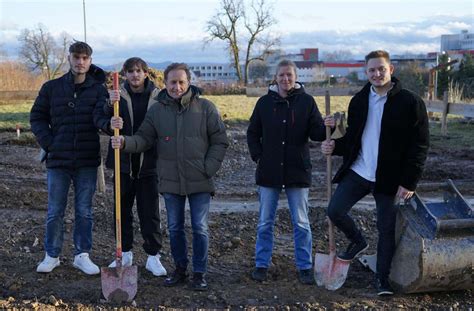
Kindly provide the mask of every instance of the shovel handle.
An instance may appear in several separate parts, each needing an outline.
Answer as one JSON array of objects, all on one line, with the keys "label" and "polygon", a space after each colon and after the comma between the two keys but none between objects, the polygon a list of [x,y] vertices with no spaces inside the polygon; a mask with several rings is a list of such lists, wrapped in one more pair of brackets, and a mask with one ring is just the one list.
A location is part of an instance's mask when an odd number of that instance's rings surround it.
[{"label": "shovel handle", "polygon": [[[120,149],[114,149],[115,179],[115,217],[116,251],[116,267],[121,267],[122,263],[122,248],[121,225],[121,207],[120,176]],[[113,72],[113,90],[119,90],[119,79],[118,72]],[[114,107],[114,117],[119,117],[119,101],[114,101],[113,105]],[[114,137],[118,137],[120,134],[118,129],[114,127]]]},{"label": "shovel handle", "polygon": [[[326,156],[327,163],[326,172],[327,191],[327,195],[328,205],[332,195],[332,163],[331,154]],[[327,218],[328,224],[329,250],[331,254],[335,252],[334,226],[328,216]],[[331,114],[330,103],[330,94],[328,90],[326,90],[325,95],[325,113],[327,117]],[[326,126],[326,140],[330,142],[331,136],[331,127]]]}]

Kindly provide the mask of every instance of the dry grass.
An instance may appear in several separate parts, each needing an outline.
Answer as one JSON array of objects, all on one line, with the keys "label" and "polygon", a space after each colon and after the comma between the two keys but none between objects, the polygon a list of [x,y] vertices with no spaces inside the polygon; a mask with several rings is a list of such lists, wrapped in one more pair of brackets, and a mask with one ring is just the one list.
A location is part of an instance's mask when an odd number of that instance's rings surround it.
[{"label": "dry grass", "polygon": [[[214,103],[217,107],[224,119],[233,122],[247,121],[250,117],[251,114],[258,99],[258,97],[248,97],[244,95],[234,95],[216,96],[206,95],[205,97]],[[350,96],[336,96],[331,98],[331,112],[346,112],[351,97]],[[324,114],[325,108],[325,104],[324,97],[318,95],[315,99],[321,113]]]},{"label": "dry grass", "polygon": [[[213,102],[217,107],[224,119],[230,122],[241,122],[248,121],[258,99],[257,97],[247,97],[244,95],[227,95],[223,96],[204,96]],[[0,130],[14,130],[16,125],[18,124],[25,129],[30,129],[29,120],[29,114],[33,101],[9,101],[0,103]],[[338,112],[346,111],[351,96],[337,96],[331,98],[331,106],[332,112]],[[315,97],[318,107],[322,114],[324,114],[324,97]]]}]

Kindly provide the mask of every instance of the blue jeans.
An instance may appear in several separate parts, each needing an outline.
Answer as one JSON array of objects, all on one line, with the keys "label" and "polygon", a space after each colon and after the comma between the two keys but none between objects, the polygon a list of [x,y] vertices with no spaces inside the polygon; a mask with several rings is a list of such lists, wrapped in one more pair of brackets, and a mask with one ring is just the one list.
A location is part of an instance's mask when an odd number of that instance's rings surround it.
[{"label": "blue jeans", "polygon": [[348,239],[353,242],[357,242],[362,239],[362,235],[355,223],[348,213],[355,204],[369,193],[373,193],[374,198],[376,203],[377,217],[378,240],[377,247],[377,262],[376,267],[377,275],[381,277],[388,277],[395,248],[395,229],[397,208],[399,199],[394,195],[389,195],[373,192],[375,183],[365,179],[350,169],[347,174],[342,179],[333,195],[328,207],[328,215],[334,225],[344,233]]},{"label": "blue jeans", "polygon": [[64,227],[63,229],[64,216],[67,204],[67,199],[71,181],[74,185],[75,219],[73,238],[74,239],[75,255],[85,252],[89,252],[92,247],[92,228],[93,224],[92,207],[92,199],[95,192],[97,179],[97,167],[88,167],[74,170],[59,169],[57,168],[47,170],[48,195],[48,208],[46,226],[45,242],[44,243],[47,254],[52,257],[58,257],[61,252],[63,241]]},{"label": "blue jeans", "polygon": [[[210,193],[196,193],[187,195],[190,208],[191,221],[193,240],[192,238],[193,253],[192,258],[193,272],[204,273],[207,271],[208,250],[209,241],[208,228],[208,218],[210,203]],[[168,228],[170,239],[170,245],[171,251],[176,267],[186,269],[188,264],[187,251],[187,245],[185,233],[185,206],[186,196],[169,193],[164,193],[163,195],[167,212]]]},{"label": "blue jeans", "polygon": [[[295,250],[294,250],[297,269],[302,270],[310,269],[312,266],[312,235],[308,217],[308,188],[286,188],[285,190],[288,201],[293,227],[294,240]],[[268,268],[271,260],[273,244],[273,230],[279,195],[282,189],[278,188],[263,187],[259,186],[258,189],[260,205],[259,220],[257,228],[256,253],[256,267]]]}]

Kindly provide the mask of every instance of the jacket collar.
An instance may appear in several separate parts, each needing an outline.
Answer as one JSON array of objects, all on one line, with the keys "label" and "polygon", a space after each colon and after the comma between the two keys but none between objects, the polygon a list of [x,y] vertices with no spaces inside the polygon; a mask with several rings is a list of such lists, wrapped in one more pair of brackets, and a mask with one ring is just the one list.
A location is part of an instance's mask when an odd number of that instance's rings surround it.
[{"label": "jacket collar", "polygon": [[[86,78],[83,85],[84,87],[88,87],[94,84],[101,84],[105,83],[106,78],[105,73],[102,69],[93,64],[92,63],[89,69],[89,70],[86,74]],[[66,75],[65,74],[66,79],[70,84],[74,84],[74,76],[71,70],[70,69]]]},{"label": "jacket collar", "polygon": [[[397,78],[392,76],[391,81],[393,84],[392,88],[388,91],[387,96],[390,97],[395,95],[401,91],[402,87],[401,83]],[[369,94],[370,95],[372,84],[369,82],[362,88],[363,89],[356,94],[359,94],[368,98]]]},{"label": "jacket collar", "polygon": [[179,111],[181,111],[185,110],[189,106],[192,101],[199,98],[202,92],[201,89],[193,85],[190,85],[186,93],[179,99],[175,99],[171,97],[168,93],[166,89],[161,90],[157,96],[156,99],[162,103],[166,105],[170,105],[174,104],[178,105],[179,109]]},{"label": "jacket collar", "polygon": [[302,83],[298,82],[296,82],[294,88],[289,91],[287,97],[285,98],[281,97],[279,93],[278,92],[278,86],[276,83],[272,84],[269,86],[268,95],[270,95],[275,98],[281,100],[289,99],[299,94],[301,94],[305,93],[304,87]]}]

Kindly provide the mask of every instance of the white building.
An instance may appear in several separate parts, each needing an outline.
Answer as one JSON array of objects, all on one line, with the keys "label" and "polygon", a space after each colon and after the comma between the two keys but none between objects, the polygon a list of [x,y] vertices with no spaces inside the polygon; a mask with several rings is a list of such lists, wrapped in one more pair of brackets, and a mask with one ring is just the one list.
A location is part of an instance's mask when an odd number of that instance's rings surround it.
[{"label": "white building", "polygon": [[191,63],[193,64],[188,64],[189,68],[194,74],[196,77],[198,82],[203,83],[223,83],[225,84],[234,83],[238,80],[235,68],[229,64],[219,63]]},{"label": "white building", "polygon": [[441,51],[464,50],[474,50],[474,34],[467,31],[469,30],[464,30],[459,34],[441,35]]}]

